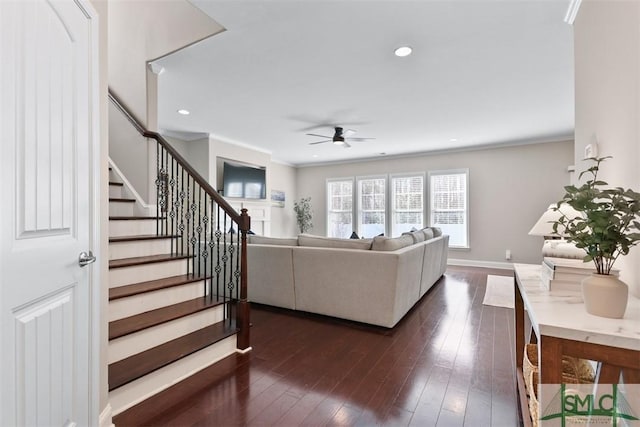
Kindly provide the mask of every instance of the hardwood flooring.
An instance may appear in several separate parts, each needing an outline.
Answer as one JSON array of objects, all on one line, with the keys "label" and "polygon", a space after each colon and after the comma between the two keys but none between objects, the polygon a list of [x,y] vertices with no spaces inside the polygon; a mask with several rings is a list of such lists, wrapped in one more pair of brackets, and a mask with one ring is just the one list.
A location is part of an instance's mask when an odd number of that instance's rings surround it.
[{"label": "hardwood flooring", "polygon": [[274,426],[322,425],[337,426],[517,426],[521,424],[517,407],[512,347],[514,330],[512,309],[482,305],[488,274],[511,276],[511,271],[450,267],[445,275],[393,330],[387,330],[318,316],[306,315],[256,306],[252,308],[252,351],[245,355],[235,355],[162,393],[156,398],[114,418],[116,426],[225,426],[229,425]]}]

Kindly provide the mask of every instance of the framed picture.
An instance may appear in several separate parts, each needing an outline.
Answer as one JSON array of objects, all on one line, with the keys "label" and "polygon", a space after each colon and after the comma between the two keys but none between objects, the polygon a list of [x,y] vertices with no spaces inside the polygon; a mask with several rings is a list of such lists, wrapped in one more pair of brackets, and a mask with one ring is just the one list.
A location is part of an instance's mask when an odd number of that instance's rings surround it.
[{"label": "framed picture", "polygon": [[271,190],[271,205],[275,207],[279,207],[284,208],[285,204],[285,193],[284,191],[276,190]]}]

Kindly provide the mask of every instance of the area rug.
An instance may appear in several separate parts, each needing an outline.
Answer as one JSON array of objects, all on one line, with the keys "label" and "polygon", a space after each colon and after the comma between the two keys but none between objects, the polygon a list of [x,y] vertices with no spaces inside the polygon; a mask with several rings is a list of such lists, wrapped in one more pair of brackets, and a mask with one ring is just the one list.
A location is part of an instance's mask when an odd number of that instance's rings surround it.
[{"label": "area rug", "polygon": [[510,308],[514,308],[514,281],[513,277],[498,276],[492,275],[487,275],[487,284],[483,304],[487,305]]}]

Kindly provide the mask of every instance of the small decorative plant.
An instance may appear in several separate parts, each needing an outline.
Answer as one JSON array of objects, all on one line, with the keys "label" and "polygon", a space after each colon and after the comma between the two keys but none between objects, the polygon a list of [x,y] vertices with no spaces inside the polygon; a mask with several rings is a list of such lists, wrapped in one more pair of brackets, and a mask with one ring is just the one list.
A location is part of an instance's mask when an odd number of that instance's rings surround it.
[{"label": "small decorative plant", "polygon": [[294,202],[294,211],[296,214],[296,218],[299,229],[302,234],[310,230],[313,226],[312,222],[312,218],[311,197],[306,198],[301,198],[299,202]]},{"label": "small decorative plant", "polygon": [[[567,240],[574,243],[577,248],[585,249],[586,255],[582,261],[587,262],[593,261],[598,274],[609,275],[615,262],[620,255],[627,255],[631,247],[635,246],[640,240],[640,194],[630,189],[624,189],[620,187],[609,187],[607,183],[598,179],[598,173],[601,162],[612,157],[594,158],[584,159],[594,161],[594,165],[580,173],[579,180],[586,174],[591,177],[579,187],[572,185],[565,187],[566,194],[557,204],[555,210],[562,214],[560,218],[553,223],[553,229],[556,234],[559,226],[565,228],[565,233]],[[569,218],[561,212],[561,204],[567,204],[583,215]]]}]

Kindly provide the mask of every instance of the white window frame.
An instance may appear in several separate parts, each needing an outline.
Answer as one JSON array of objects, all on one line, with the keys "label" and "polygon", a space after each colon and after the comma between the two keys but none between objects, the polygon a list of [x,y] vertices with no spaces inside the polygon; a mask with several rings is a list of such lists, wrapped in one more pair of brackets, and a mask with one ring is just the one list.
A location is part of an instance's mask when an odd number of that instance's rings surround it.
[{"label": "white window frame", "polygon": [[457,249],[470,249],[469,215],[470,206],[469,205],[469,195],[470,191],[469,182],[469,168],[462,168],[460,169],[438,170],[428,172],[428,187],[427,185],[428,196],[427,200],[428,206],[428,224],[433,226],[433,210],[432,206],[433,202],[432,199],[433,195],[431,190],[432,184],[432,176],[441,175],[464,174],[465,178],[466,191],[465,194],[465,223],[466,245],[454,245],[450,243],[450,248]]},{"label": "white window frame", "polygon": [[425,172],[408,172],[406,173],[402,173],[390,174],[388,182],[388,187],[389,199],[388,203],[390,215],[390,219],[388,227],[389,232],[388,236],[396,237],[400,235],[401,233],[396,234],[394,227],[396,223],[395,219],[396,215],[399,211],[396,210],[395,204],[394,179],[399,178],[405,178],[418,177],[422,178],[422,227],[424,227],[427,222],[427,181]]},{"label": "white window frame", "polygon": [[379,175],[375,175],[357,176],[355,182],[355,193],[354,214],[356,230],[355,230],[359,237],[367,237],[371,238],[376,236],[364,236],[361,218],[361,214],[362,210],[360,184],[361,181],[377,179],[384,179],[384,194],[385,202],[383,212],[385,221],[384,226],[384,234],[388,236],[388,223],[389,201],[389,179],[387,174],[381,174]]},{"label": "white window frame", "polygon": [[[355,177],[342,177],[340,178],[331,178],[327,179],[325,184],[326,202],[326,233],[325,233],[327,237],[335,237],[330,235],[331,228],[330,215],[333,212],[347,212],[345,211],[331,211],[331,195],[329,189],[330,183],[337,182],[345,182],[349,181],[351,183],[352,195],[352,207],[351,211],[352,221],[352,226],[356,228],[355,207],[355,201],[354,199],[356,190],[355,185]],[[351,234],[352,230],[348,233]]]}]

